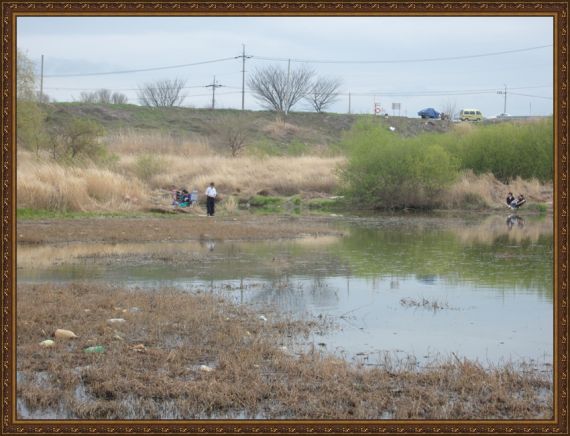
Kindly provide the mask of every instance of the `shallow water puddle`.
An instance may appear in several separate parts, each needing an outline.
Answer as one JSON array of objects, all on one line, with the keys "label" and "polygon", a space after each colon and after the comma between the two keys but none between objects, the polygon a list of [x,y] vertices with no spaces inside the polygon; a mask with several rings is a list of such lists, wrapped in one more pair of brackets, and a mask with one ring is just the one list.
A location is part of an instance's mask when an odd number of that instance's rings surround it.
[{"label": "shallow water puddle", "polygon": [[119,244],[73,244],[50,246],[18,246],[18,283],[66,282],[84,280],[147,288],[173,286],[193,291],[218,292],[238,303],[254,306],[262,314],[267,307],[303,318],[332,317],[336,327],[327,332],[315,333],[307,345],[322,352],[330,352],[370,365],[381,365],[386,353],[399,356],[413,355],[419,364],[453,354],[491,364],[523,360],[544,364],[553,363],[553,236],[551,219],[524,220],[524,226],[511,227],[502,215],[484,218],[449,222],[445,220],[381,218],[353,219],[341,224],[345,236],[254,242],[194,241],[173,243]]}]

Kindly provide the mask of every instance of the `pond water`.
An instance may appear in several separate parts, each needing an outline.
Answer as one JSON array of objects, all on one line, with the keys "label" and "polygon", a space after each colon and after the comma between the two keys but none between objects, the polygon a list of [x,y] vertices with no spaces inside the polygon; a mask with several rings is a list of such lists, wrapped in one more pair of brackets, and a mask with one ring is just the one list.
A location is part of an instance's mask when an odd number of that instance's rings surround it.
[{"label": "pond water", "polygon": [[235,241],[184,241],[177,243],[105,244],[19,245],[17,253],[17,283],[65,282],[85,280],[148,288],[171,287],[218,292],[238,303],[250,305],[262,315],[268,307],[303,318],[330,317],[336,326],[329,331],[317,333],[308,341],[317,348],[352,359],[373,362],[386,353],[415,356],[419,362],[452,355],[478,360],[484,364],[497,364],[509,361],[532,361],[540,365],[551,365],[553,356],[553,225],[550,217],[508,220],[506,216],[488,216],[483,218],[453,219],[386,217],[335,219],[330,224],[343,229],[343,235],[253,242]]}]

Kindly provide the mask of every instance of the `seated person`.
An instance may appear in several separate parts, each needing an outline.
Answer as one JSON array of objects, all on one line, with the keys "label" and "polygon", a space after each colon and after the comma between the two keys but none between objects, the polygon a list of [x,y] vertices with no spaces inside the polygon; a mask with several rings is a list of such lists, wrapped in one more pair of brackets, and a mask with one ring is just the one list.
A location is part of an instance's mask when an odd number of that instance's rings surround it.
[{"label": "seated person", "polygon": [[523,205],[526,201],[526,200],[522,194],[520,194],[516,200],[514,200],[510,203],[510,207],[513,208],[518,208]]},{"label": "seated person", "polygon": [[513,196],[512,192],[509,192],[507,198],[506,197],[506,202],[508,206],[511,206],[511,204],[515,199],[514,194]]}]

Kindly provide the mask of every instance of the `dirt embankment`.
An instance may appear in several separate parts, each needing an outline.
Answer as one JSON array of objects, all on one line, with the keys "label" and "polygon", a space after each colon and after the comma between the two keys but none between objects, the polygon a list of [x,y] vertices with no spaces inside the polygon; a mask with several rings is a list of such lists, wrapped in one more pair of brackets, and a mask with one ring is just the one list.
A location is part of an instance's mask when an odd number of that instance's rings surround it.
[{"label": "dirt embankment", "polygon": [[140,242],[163,241],[182,241],[208,239],[213,240],[254,240],[288,238],[316,235],[340,235],[341,231],[332,226],[330,220],[310,219],[282,216],[239,216],[231,218],[192,216],[185,216],[166,218],[106,218],[27,221],[17,223],[17,243],[35,243],[84,242]]}]

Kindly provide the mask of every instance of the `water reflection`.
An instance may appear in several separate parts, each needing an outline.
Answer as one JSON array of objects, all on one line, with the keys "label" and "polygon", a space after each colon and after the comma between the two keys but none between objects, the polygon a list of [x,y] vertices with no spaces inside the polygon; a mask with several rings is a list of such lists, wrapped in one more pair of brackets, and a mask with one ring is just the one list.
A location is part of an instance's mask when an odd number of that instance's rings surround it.
[{"label": "water reflection", "polygon": [[[339,320],[339,329],[327,337],[313,340],[316,345],[326,343],[326,349],[353,356],[399,350],[423,356],[449,352],[494,361],[512,358],[552,359],[553,235],[551,218],[535,219],[510,216],[490,216],[457,220],[376,218],[363,220],[349,219],[342,224],[344,236],[256,242],[239,242],[202,240],[193,242],[129,244],[69,244],[53,246],[17,246],[18,282],[74,281],[79,279],[145,287],[177,286],[186,289],[204,289],[222,293],[237,302],[255,307],[269,305],[298,316],[332,316]],[[402,305],[402,301],[428,301],[424,306]],[[442,310],[425,310],[431,303]]]},{"label": "water reflection", "polygon": [[520,228],[524,228],[524,220],[522,217],[513,214],[508,216],[506,221],[508,229],[511,230],[515,225]]}]

